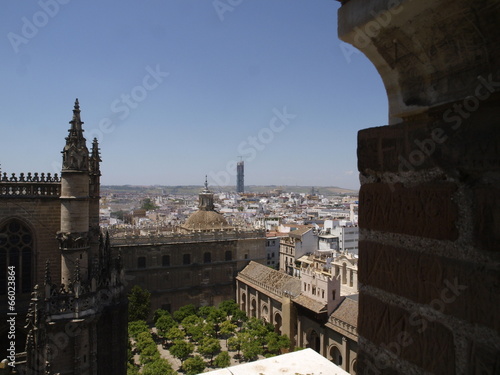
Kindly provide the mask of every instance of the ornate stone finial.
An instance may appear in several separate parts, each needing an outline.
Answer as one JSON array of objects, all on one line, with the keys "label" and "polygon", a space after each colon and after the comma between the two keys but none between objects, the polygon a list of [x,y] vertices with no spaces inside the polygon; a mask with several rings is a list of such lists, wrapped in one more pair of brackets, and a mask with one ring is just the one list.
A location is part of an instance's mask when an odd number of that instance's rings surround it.
[{"label": "ornate stone finial", "polygon": [[205,185],[205,190],[209,191],[208,190],[208,186],[207,175],[205,177],[205,182],[204,187]]},{"label": "ornate stone finial", "polygon": [[79,259],[76,260],[75,271],[75,278],[74,276],[75,283],[79,283],[80,281],[80,263]]},{"label": "ornate stone finial", "polygon": [[78,98],[76,98],[73,111],[73,116],[72,121],[69,122],[74,128],[82,130],[81,129],[81,125],[84,123],[81,121],[80,114],[80,108]]},{"label": "ornate stone finial", "polygon": [[90,163],[89,167],[92,174],[101,176],[100,166],[100,162],[102,161],[100,157],[100,151],[98,142],[97,138],[94,138],[92,145],[92,149],[90,159]]},{"label": "ornate stone finial", "polygon": [[48,258],[46,261],[45,267],[44,284],[45,285],[51,285],[51,281],[50,266],[50,261]]},{"label": "ornate stone finial", "polygon": [[33,329],[30,329],[27,336],[25,348],[25,351],[28,352],[34,347],[34,340],[33,333]]},{"label": "ornate stone finial", "polygon": [[66,145],[63,150],[63,170],[82,171],[88,171],[89,167],[88,163],[89,153],[86,145],[86,141],[83,135],[83,131],[82,127],[83,123],[80,116],[80,108],[78,99],[76,99],[73,111],[73,119],[69,122],[71,126],[68,137],[66,139]]}]

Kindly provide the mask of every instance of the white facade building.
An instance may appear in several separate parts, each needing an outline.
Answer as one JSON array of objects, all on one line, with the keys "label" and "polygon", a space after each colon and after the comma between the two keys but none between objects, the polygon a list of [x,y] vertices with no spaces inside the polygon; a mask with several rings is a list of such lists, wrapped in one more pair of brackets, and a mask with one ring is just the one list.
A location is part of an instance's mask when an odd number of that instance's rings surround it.
[{"label": "white facade building", "polygon": [[355,255],[358,255],[359,229],[357,225],[350,221],[342,220],[326,220],[324,224],[324,230],[322,234],[329,234],[333,236],[338,238],[338,251],[343,252],[348,252]]},{"label": "white facade building", "polygon": [[314,252],[318,246],[318,237],[316,231],[309,227],[302,227],[289,232],[287,237],[282,237],[280,243],[280,270],[283,270],[292,276],[295,268],[294,265],[296,260],[306,254]]}]

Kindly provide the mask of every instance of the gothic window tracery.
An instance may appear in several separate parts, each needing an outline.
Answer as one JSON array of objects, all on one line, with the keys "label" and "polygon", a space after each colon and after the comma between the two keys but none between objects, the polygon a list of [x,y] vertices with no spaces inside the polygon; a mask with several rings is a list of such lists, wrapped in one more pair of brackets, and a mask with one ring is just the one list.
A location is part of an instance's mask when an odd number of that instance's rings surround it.
[{"label": "gothic window tracery", "polygon": [[16,275],[15,279],[16,287],[16,293],[28,293],[31,291],[32,277],[33,235],[30,229],[19,220],[13,219],[2,226],[0,230],[0,295],[7,294],[7,267],[14,266]]}]

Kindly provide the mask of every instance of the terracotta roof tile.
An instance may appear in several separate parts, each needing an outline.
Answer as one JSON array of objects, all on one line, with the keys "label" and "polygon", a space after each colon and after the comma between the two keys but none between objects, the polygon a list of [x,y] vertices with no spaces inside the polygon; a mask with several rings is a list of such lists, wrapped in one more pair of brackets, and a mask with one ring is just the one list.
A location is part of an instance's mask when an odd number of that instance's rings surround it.
[{"label": "terracotta roof tile", "polygon": [[239,274],[251,280],[253,280],[257,283],[260,283],[272,288],[280,290],[282,292],[286,290],[294,295],[300,294],[300,280],[293,277],[283,272],[275,270],[261,264],[251,261]]},{"label": "terracotta roof tile", "polygon": [[358,311],[358,301],[350,297],[346,297],[337,308],[330,316],[347,323],[353,327],[357,327]]}]

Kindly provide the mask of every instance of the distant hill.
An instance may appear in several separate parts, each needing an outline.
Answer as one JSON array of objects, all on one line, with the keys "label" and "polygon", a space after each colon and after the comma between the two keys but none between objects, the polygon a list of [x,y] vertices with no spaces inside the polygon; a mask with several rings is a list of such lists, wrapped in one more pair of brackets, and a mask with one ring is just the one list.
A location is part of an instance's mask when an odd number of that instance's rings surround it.
[{"label": "distant hill", "polygon": [[[101,190],[108,193],[119,193],[160,195],[164,194],[185,195],[196,195],[202,190],[203,186],[197,185],[161,186],[118,185],[117,185],[102,185]],[[311,193],[313,186],[286,186],[270,185],[266,186],[256,185],[250,185],[245,187],[245,193],[262,193],[269,192],[276,189],[280,189],[284,192],[307,193]],[[359,190],[346,189],[338,187],[334,187],[314,186],[314,190],[316,194],[328,196],[337,195],[357,195]],[[210,189],[215,192],[235,192],[235,186],[210,186]]]}]

